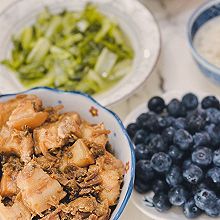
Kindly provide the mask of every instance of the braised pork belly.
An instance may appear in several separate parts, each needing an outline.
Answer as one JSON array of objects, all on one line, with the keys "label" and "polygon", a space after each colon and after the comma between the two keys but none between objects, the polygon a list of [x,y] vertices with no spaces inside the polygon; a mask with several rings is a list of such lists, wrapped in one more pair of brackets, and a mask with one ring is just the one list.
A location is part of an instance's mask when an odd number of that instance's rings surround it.
[{"label": "braised pork belly", "polygon": [[91,124],[80,117],[79,113],[73,112],[59,113],[63,106],[44,107],[41,100],[36,95],[20,95],[6,102],[0,103],[0,147],[1,169],[0,196],[0,219],[3,220],[75,220],[106,220],[110,218],[111,212],[118,201],[123,181],[124,169],[123,163],[107,150],[110,146],[108,136],[110,131],[106,129],[103,123],[97,124]]}]

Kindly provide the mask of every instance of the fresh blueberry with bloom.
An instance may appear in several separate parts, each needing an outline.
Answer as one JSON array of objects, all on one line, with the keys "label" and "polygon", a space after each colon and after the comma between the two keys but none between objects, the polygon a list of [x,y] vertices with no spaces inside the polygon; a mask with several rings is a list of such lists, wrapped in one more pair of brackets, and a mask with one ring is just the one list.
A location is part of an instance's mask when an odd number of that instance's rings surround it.
[{"label": "fresh blueberry with bloom", "polygon": [[177,146],[182,150],[186,150],[190,148],[193,144],[193,138],[191,134],[187,131],[183,129],[180,129],[176,131],[174,135],[173,143]]},{"label": "fresh blueberry with bloom", "polygon": [[135,178],[134,187],[137,192],[143,194],[141,193],[146,193],[151,190],[151,186],[147,184],[149,183],[147,182],[146,182],[138,178]]},{"label": "fresh blueberry with bloom", "polygon": [[169,103],[167,107],[167,112],[168,112],[170,116],[172,116],[176,118],[179,117],[185,117],[186,115],[186,109],[184,105],[178,100],[176,99],[172,99]]},{"label": "fresh blueberry with bloom", "polygon": [[149,100],[148,105],[149,110],[150,110],[156,113],[161,113],[164,109],[166,106],[164,101],[163,98],[159,97],[160,96],[157,96],[153,97]]},{"label": "fresh blueberry with bloom", "polygon": [[218,201],[211,203],[206,207],[205,212],[208,216],[212,217],[216,217],[219,216],[220,212],[220,206],[219,199]]},{"label": "fresh blueberry with bloom", "polygon": [[144,129],[145,127],[145,123],[148,119],[149,115],[149,113],[142,113],[141,116],[140,114],[136,120],[136,124],[137,124],[139,128]]},{"label": "fresh blueberry with bloom", "polygon": [[202,100],[201,105],[203,109],[212,108],[220,109],[219,108],[220,104],[218,99],[214,96],[208,96],[206,97]]},{"label": "fresh blueberry with bloom", "polygon": [[220,167],[220,149],[218,149],[214,151],[213,156],[213,161],[214,165]]},{"label": "fresh blueberry with bloom", "polygon": [[193,162],[194,163],[198,165],[199,166],[203,166],[201,167],[207,166],[211,164],[213,159],[213,153],[211,149],[206,147],[197,147],[193,152],[192,154],[192,158],[191,158]]},{"label": "fresh blueberry with bloom", "polygon": [[182,99],[182,102],[186,109],[189,110],[193,110],[197,108],[199,103],[198,99],[196,95],[192,93],[188,93],[184,95]]},{"label": "fresh blueberry with bloom", "polygon": [[172,161],[171,157],[167,154],[163,152],[158,152],[160,153],[156,153],[152,156],[151,161],[151,167],[158,172],[162,172],[161,173],[169,171],[170,167],[171,167]]},{"label": "fresh blueberry with bloom", "polygon": [[173,122],[172,126],[176,129],[186,129],[186,119],[181,117],[178,118]]},{"label": "fresh blueberry with bloom", "polygon": [[185,180],[191,184],[197,184],[202,181],[203,177],[203,172],[201,168],[193,164],[191,164],[190,166],[183,171],[183,176]]},{"label": "fresh blueberry with bloom", "polygon": [[183,181],[182,172],[180,168],[177,166],[175,165],[171,167],[169,171],[166,175],[166,181],[169,185],[170,186],[174,187],[181,184]]},{"label": "fresh blueberry with bloom", "polygon": [[194,196],[194,201],[195,199],[196,206],[202,210],[206,210],[208,208],[210,204],[217,203],[218,199],[215,193],[212,191],[208,189],[200,189]]},{"label": "fresh blueberry with bloom", "polygon": [[188,218],[195,218],[201,215],[202,214],[202,210],[200,209],[196,206],[194,198],[189,199],[187,202],[184,203],[183,207],[183,211],[184,215]]},{"label": "fresh blueberry with bloom", "polygon": [[189,198],[189,193],[184,187],[180,185],[181,186],[177,186],[171,189],[168,194],[169,199],[170,203],[174,205],[175,206],[180,206],[184,204]]},{"label": "fresh blueberry with bloom", "polygon": [[196,133],[193,135],[194,144],[194,147],[201,146],[206,146],[208,147],[210,143],[211,139],[208,133],[204,131]]},{"label": "fresh blueberry with bloom", "polygon": [[148,147],[149,145],[151,149],[152,148],[159,152],[163,152],[167,151],[168,145],[167,147],[167,143],[164,140],[161,135],[158,134],[154,136],[150,141],[148,145]]},{"label": "fresh blueberry with bloom", "polygon": [[184,155],[184,151],[180,150],[179,148],[174,145],[171,145],[169,148],[168,153],[170,157],[171,157],[173,161],[179,163],[183,157]]},{"label": "fresh blueberry with bloom", "polygon": [[133,142],[136,144],[143,143],[145,139],[146,135],[147,137],[147,132],[145,130],[141,129],[137,131],[133,139]]},{"label": "fresh blueberry with bloom", "polygon": [[220,120],[220,111],[218,109],[214,108],[210,108],[206,109],[206,111],[207,119],[206,120],[208,123],[219,124]]},{"label": "fresh blueberry with bloom", "polygon": [[161,130],[165,129],[168,125],[167,121],[165,117],[160,116],[157,118],[158,124],[158,129]]},{"label": "fresh blueberry with bloom", "polygon": [[209,169],[207,173],[207,177],[210,178],[213,183],[220,183],[220,168],[218,167],[214,167],[210,169]]},{"label": "fresh blueberry with bloom", "polygon": [[152,167],[151,168],[151,164],[149,160],[139,160],[136,164],[136,177],[142,180],[147,182],[148,181],[152,180],[154,178],[155,174],[155,173]]},{"label": "fresh blueberry with bloom", "polygon": [[164,193],[156,193],[153,198],[153,204],[157,211],[162,212],[164,212],[170,209],[171,207],[171,205],[169,201],[168,196]]},{"label": "fresh blueberry with bloom", "polygon": [[156,179],[155,179],[152,185],[152,189],[154,193],[158,193],[160,192],[167,193],[167,192],[169,189],[169,187],[165,181],[166,180]]},{"label": "fresh blueberry with bloom", "polygon": [[191,159],[188,159],[184,160],[182,165],[182,169],[185,170],[189,168],[191,164],[193,164],[192,160]]},{"label": "fresh blueberry with bloom", "polygon": [[214,146],[218,146],[220,143],[220,123],[219,125],[211,124],[205,127],[205,128],[209,135],[211,139],[211,144]]},{"label": "fresh blueberry with bloom", "polygon": [[142,144],[137,144],[135,147],[135,153],[136,161],[143,160],[150,159],[152,155],[151,151],[147,148],[145,144],[141,143]]},{"label": "fresh blueberry with bloom", "polygon": [[198,113],[194,113],[192,114],[187,116],[186,121],[187,130],[194,134],[195,133],[200,131],[205,127],[206,123],[206,116],[207,115]]},{"label": "fresh blueberry with bloom", "polygon": [[126,128],[128,134],[130,137],[132,139],[139,128],[137,124],[135,123],[131,123],[127,126],[127,130]]},{"label": "fresh blueberry with bloom", "polygon": [[171,126],[172,127],[168,127],[163,130],[162,135],[163,140],[168,144],[171,144],[173,141],[173,137],[175,133],[176,130]]}]

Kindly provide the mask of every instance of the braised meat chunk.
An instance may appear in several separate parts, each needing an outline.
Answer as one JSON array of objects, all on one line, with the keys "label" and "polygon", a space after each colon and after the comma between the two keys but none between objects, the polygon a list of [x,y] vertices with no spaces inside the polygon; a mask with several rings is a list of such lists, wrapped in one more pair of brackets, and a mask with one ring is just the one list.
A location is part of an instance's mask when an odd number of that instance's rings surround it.
[{"label": "braised meat chunk", "polygon": [[119,198],[123,181],[124,169],[123,163],[108,151],[110,145],[108,135],[110,131],[106,129],[103,123],[96,124],[92,124],[86,121],[76,112],[71,112],[59,113],[64,106],[44,107],[41,100],[36,95],[21,95],[16,98],[0,104],[0,167],[1,171],[0,180],[0,220],[54,220],[108,220]]},{"label": "braised meat chunk", "polygon": [[21,131],[14,129],[12,129],[4,125],[0,131],[0,152],[4,154],[12,155],[14,154],[20,157],[22,161],[26,162],[30,161],[31,157],[31,156],[33,153],[33,143],[32,134],[27,131]]},{"label": "braised meat chunk", "polygon": [[60,200],[64,198],[66,194],[63,190],[63,189],[57,180],[53,179],[46,173],[40,168],[35,165],[36,164],[29,163],[29,164],[24,167],[24,168],[19,174],[17,178],[17,185],[18,187],[21,191],[22,198],[26,206],[31,210],[33,214],[40,214],[44,211],[48,209],[52,206],[54,206],[58,205]]},{"label": "braised meat chunk", "polygon": [[80,116],[76,113],[66,113],[62,115],[61,115],[58,121],[51,123],[46,124],[34,130],[35,150],[36,154],[38,154],[42,153],[46,156],[48,152],[51,148],[53,150],[57,148],[60,148],[66,144],[73,139],[76,139],[81,136],[81,132],[79,126],[81,122]]}]

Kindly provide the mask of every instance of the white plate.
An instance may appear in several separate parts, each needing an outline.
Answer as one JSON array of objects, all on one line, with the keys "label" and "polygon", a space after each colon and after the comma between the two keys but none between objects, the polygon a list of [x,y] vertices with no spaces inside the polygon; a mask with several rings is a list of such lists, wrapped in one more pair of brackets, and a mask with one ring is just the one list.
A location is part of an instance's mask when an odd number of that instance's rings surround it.
[{"label": "white plate", "polygon": [[[54,12],[60,11],[66,8],[69,10],[82,10],[82,9],[86,3],[91,2],[97,4],[100,10],[106,15],[114,18],[128,36],[135,51],[135,57],[131,73],[129,74],[111,89],[95,97],[102,105],[106,106],[114,103],[126,97],[142,84],[152,71],[157,61],[160,49],[160,33],[156,22],[149,10],[136,0],[57,0],[17,0],[17,1],[4,10],[0,15],[0,60],[4,59],[10,55],[10,51],[12,47],[11,40],[11,36],[18,33],[23,27],[31,24],[39,13],[46,5]],[[3,66],[0,66],[0,92],[5,93],[25,90],[15,77],[8,69]]]},{"label": "white plate", "polygon": [[[134,191],[132,195],[132,201],[137,208],[143,213],[147,216],[153,219],[158,220],[189,220],[189,219],[185,217],[182,211],[182,207],[174,207],[168,211],[163,213],[158,212],[153,206],[152,208],[152,201],[153,193],[140,194],[135,191]],[[130,123],[135,122],[137,117],[142,113],[148,111],[147,106],[148,100],[146,100],[146,102],[140,105],[131,112],[127,117],[124,122],[125,127],[126,126]],[[163,94],[162,96],[167,104],[171,99],[176,98],[181,99],[183,95],[187,93],[187,91],[173,91]],[[205,94],[204,92],[200,92],[196,91],[198,92],[194,92],[198,97],[200,100],[206,96],[211,94]],[[210,220],[213,219],[205,215],[201,215],[200,217],[196,218],[196,220]],[[214,218],[216,219],[220,219],[220,218]]]}]

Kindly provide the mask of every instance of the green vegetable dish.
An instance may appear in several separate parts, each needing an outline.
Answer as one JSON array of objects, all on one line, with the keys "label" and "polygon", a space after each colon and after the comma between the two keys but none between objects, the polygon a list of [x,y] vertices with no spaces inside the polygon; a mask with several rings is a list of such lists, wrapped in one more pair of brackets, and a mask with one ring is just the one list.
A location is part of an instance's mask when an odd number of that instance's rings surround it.
[{"label": "green vegetable dish", "polygon": [[24,28],[18,36],[13,36],[13,47],[10,58],[2,61],[2,63],[14,71],[24,87],[29,88],[40,86],[47,86],[61,89],[69,91],[72,90],[79,90],[91,94],[98,93],[109,88],[125,76],[131,69],[134,54],[128,40],[118,25],[114,22],[98,11],[94,5],[88,4],[82,12],[76,12],[64,11],[58,14],[52,14],[47,8],[38,16],[36,21],[32,26]]}]

